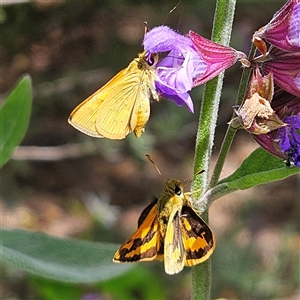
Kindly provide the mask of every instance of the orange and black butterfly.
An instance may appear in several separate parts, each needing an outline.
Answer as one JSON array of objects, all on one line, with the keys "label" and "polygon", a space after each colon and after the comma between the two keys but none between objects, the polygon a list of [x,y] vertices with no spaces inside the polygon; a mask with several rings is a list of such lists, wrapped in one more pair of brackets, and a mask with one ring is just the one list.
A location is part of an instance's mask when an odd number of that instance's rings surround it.
[{"label": "orange and black butterfly", "polygon": [[105,137],[111,139],[124,139],[130,132],[134,132],[136,137],[140,137],[144,131],[144,127],[148,121],[150,114],[150,97],[158,101],[159,97],[156,91],[155,86],[156,73],[155,66],[158,61],[158,55],[156,54],[149,58],[145,51],[138,55],[129,65],[129,66],[121,71],[116,75],[107,83],[75,108],[70,115],[68,122],[78,130],[88,135],[100,138]]},{"label": "orange and black butterfly", "polygon": [[209,227],[192,207],[189,195],[191,193],[183,193],[183,185],[181,181],[176,179],[168,179],[165,184],[165,188],[161,196],[145,208],[138,221],[138,228],[134,234],[125,242],[115,254],[113,262],[126,262],[149,261],[156,259],[164,261],[165,272],[170,275],[178,273],[186,266],[192,266],[200,263],[208,259],[214,250],[215,246],[215,241],[213,233]]}]

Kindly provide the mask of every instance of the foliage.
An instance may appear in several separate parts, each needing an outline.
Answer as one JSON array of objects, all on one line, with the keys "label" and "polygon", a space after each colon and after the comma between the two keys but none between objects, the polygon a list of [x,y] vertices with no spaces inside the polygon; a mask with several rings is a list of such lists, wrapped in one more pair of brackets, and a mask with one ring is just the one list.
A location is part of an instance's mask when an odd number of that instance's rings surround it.
[{"label": "foliage", "polygon": [[81,283],[92,283],[107,280],[128,271],[133,265],[116,265],[111,261],[117,245],[101,243],[97,244],[95,243],[76,240],[59,239],[40,233],[32,233],[20,230],[1,230],[1,260],[11,266],[45,278],[49,278],[64,282]]},{"label": "foliage", "polygon": [[20,144],[26,132],[29,122],[31,110],[32,95],[31,88],[31,79],[28,74],[21,79],[17,85],[4,102],[0,108],[0,133],[1,131],[0,140],[0,167],[2,167],[9,159],[12,153],[16,146]]}]

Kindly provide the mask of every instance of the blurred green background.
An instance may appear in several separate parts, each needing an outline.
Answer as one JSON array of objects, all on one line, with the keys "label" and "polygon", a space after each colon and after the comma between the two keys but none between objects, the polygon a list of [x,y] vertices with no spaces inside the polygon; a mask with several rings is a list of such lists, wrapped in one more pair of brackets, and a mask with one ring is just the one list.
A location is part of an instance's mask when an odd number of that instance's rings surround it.
[{"label": "blurred green background", "polygon": [[[123,141],[113,141],[88,137],[77,131],[66,122],[74,107],[99,88],[141,52],[145,21],[152,27],[164,24],[185,33],[190,29],[208,38],[211,33],[215,1],[182,1],[173,12],[169,13],[178,3],[177,1],[91,1],[37,0],[23,3],[16,1],[3,1],[0,12],[1,32],[1,71],[0,76],[2,101],[22,74],[28,73],[32,76],[34,93],[33,109],[29,129],[21,146],[15,152],[12,159],[1,171],[1,225],[6,228],[18,228],[45,232],[52,235],[97,241],[122,243],[135,230],[138,217],[143,208],[162,191],[164,182],[144,156],[149,153],[159,166],[165,178],[173,177],[183,179],[193,173],[193,156],[198,117],[203,87],[198,87],[192,91],[196,114],[190,114],[186,107],[179,107],[163,98],[159,103],[152,103],[150,120],[142,137],[138,140],[131,134]],[[294,176],[283,181],[232,194],[217,201],[210,207],[210,224],[217,238],[217,247],[212,257],[212,298],[243,299],[300,299],[299,276],[299,177]],[[114,299],[190,299],[191,272],[189,268],[174,276],[165,275],[161,262],[139,264],[128,274],[94,286],[64,284],[30,276],[13,269],[3,269],[0,288],[2,299],[81,299],[85,300]],[[252,33],[267,22],[284,1],[237,1],[237,5],[231,46],[247,53],[250,45]],[[217,154],[232,111],[241,70],[238,64],[226,71],[214,149]],[[244,132],[238,132],[221,177],[229,176],[258,145]]]}]

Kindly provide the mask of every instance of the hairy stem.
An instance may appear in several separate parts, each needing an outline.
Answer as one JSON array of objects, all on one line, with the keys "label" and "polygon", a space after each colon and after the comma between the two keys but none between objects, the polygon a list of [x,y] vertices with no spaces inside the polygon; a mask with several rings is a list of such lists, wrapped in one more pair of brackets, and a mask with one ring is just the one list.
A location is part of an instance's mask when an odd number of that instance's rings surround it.
[{"label": "hairy stem", "polygon": [[[194,164],[194,171],[196,172],[201,169],[208,170],[214,139],[217,117],[218,113],[224,74],[224,72],[206,84],[203,97],[199,120],[196,142]],[[224,45],[229,45],[233,21],[236,2],[235,0],[217,0],[213,31],[212,36],[212,40]],[[194,267],[192,271],[192,300],[201,299],[205,300],[210,299],[211,271],[210,260],[205,262]],[[208,172],[206,172],[206,176],[196,176],[193,183],[193,189],[196,190],[201,188],[204,192],[208,187]],[[207,220],[209,215],[206,213],[203,217]],[[201,207],[201,211],[206,210]],[[201,204],[206,202],[201,202]]]}]

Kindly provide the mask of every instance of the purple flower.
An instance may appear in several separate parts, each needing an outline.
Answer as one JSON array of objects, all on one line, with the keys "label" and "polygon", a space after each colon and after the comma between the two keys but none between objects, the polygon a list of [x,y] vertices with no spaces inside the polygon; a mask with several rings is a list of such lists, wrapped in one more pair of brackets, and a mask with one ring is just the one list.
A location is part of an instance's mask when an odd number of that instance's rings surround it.
[{"label": "purple flower", "polygon": [[193,112],[193,102],[188,92],[192,89],[193,83],[193,79],[196,75],[204,73],[207,67],[206,63],[203,61],[194,48],[191,40],[187,37],[181,35],[166,26],[160,26],[154,28],[147,33],[146,34],[143,43],[145,49],[149,54],[158,53],[169,52],[167,56],[160,61],[156,66],[159,79],[156,83],[156,87],[161,96],[174,101],[180,106],[186,104],[191,112]]},{"label": "purple flower", "polygon": [[300,134],[296,131],[300,129],[300,114],[297,115],[295,115],[284,117],[284,121],[287,125],[284,127],[279,129],[276,138],[282,151],[287,157],[290,161],[293,161],[296,166],[300,166]]},{"label": "purple flower", "polygon": [[275,111],[279,113],[282,118],[289,115],[293,115],[300,114],[300,98],[290,93],[289,93],[282,89],[277,87],[275,90],[272,103],[272,107]]},{"label": "purple flower", "polygon": [[278,11],[277,11],[269,23],[257,31],[253,36],[253,40],[258,39],[259,42],[262,39],[264,39],[272,45],[285,51],[300,51],[300,0],[290,0]]},{"label": "purple flower", "polygon": [[276,156],[282,159],[288,159],[288,157],[280,150],[282,149],[278,149],[278,143],[276,143],[276,137],[277,131],[275,130],[276,131],[272,131],[266,134],[258,135],[252,135],[252,136],[260,146],[268,152],[275,156]]},{"label": "purple flower", "polygon": [[[143,43],[144,47],[148,54],[158,53],[162,53],[166,52],[167,54],[156,66],[158,77],[156,83],[156,87],[160,95],[175,102],[179,106],[186,104],[190,111],[193,112],[193,101],[188,93],[193,87],[206,82],[216,76],[226,68],[232,65],[239,58],[246,58],[246,55],[231,48],[222,46],[200,37],[195,33],[191,31],[188,36],[184,36],[174,31],[166,26],[160,26],[152,29],[146,34]],[[195,44],[195,40],[202,38],[204,42],[206,46],[201,53],[201,46]],[[217,51],[213,51],[216,47]]]},{"label": "purple flower", "polygon": [[280,87],[290,93],[296,96],[300,97],[300,52],[287,52],[275,47],[272,47],[268,54],[264,58],[261,66],[264,73],[267,74],[271,72],[273,73],[274,82]]},{"label": "purple flower", "polygon": [[[254,59],[252,63],[260,63],[262,70],[265,75],[272,72],[275,84],[293,95],[300,97],[300,0],[289,0],[273,17],[269,23],[253,34],[253,42],[262,54]],[[268,53],[267,46],[264,40],[271,44]]]},{"label": "purple flower", "polygon": [[300,98],[285,91],[281,89],[276,89],[273,98],[271,105],[278,117],[283,121],[285,125],[278,129],[271,131],[266,134],[256,135],[251,135],[260,145],[263,148],[270,153],[280,158],[285,159],[290,162],[293,161],[296,166],[300,166],[300,134],[296,131],[300,129]]}]

